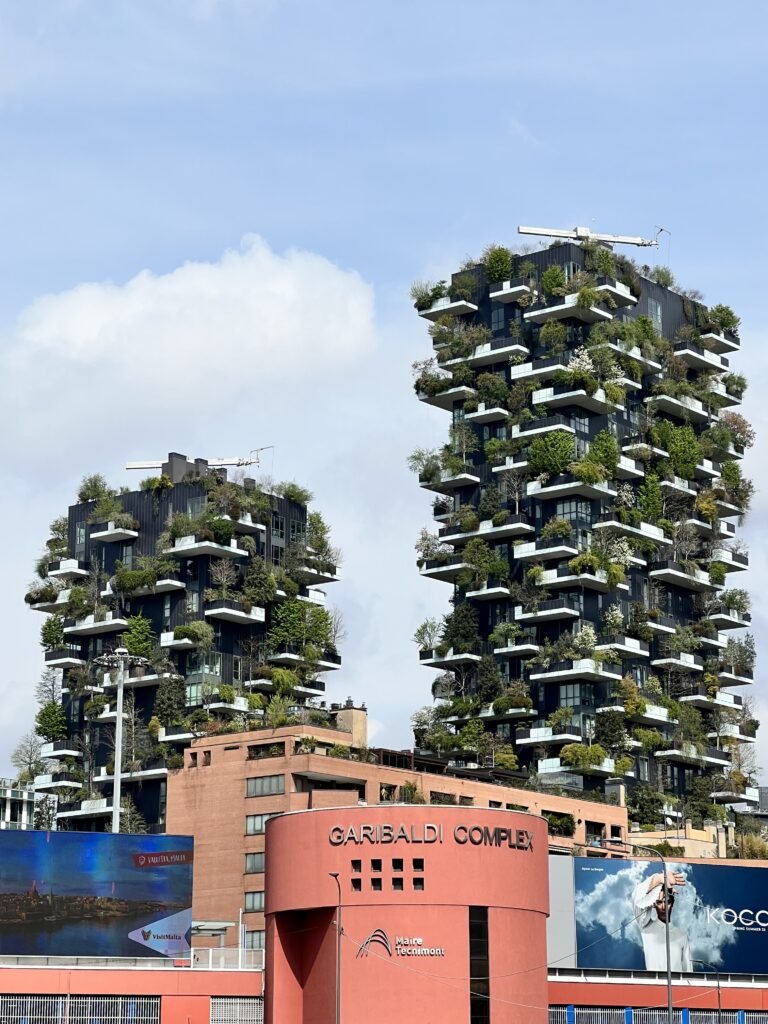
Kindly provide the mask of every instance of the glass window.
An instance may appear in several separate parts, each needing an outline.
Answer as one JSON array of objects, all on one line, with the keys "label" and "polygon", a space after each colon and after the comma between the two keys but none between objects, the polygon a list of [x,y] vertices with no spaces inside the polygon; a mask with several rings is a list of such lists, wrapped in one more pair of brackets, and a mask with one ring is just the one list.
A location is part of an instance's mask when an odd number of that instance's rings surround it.
[{"label": "glass window", "polygon": [[186,601],[185,608],[187,616],[194,616],[199,612],[200,602],[199,592],[196,590],[190,590],[188,589],[186,593]]},{"label": "glass window", "polygon": [[285,541],[285,517],[276,512],[273,512],[272,517],[272,539],[273,543],[277,540]]},{"label": "glass window", "polygon": [[205,510],[207,502],[207,495],[200,495],[202,496],[191,497],[187,499],[187,515],[194,519],[200,517]]},{"label": "glass window", "polygon": [[247,930],[245,933],[245,949],[265,949],[265,930]]},{"label": "glass window", "polygon": [[283,774],[277,775],[264,776],[247,779],[247,797],[258,797],[262,796],[283,794],[285,791],[285,778]]},{"label": "glass window", "polygon": [[162,627],[163,631],[170,631],[171,625],[171,599],[170,594],[165,594],[163,602],[162,623]]},{"label": "glass window", "polygon": [[246,834],[251,835],[264,834],[267,821],[272,817],[277,816],[277,814],[258,814],[256,815],[248,815],[246,818]]},{"label": "glass window", "polygon": [[121,545],[121,551],[120,558],[124,567],[128,569],[134,569],[134,545],[131,543],[125,543]]},{"label": "glass window", "polygon": [[262,912],[264,909],[264,891],[250,891],[245,893],[245,904],[244,908],[245,912]]},{"label": "glass window", "polygon": [[290,527],[290,540],[291,544],[302,544],[305,542],[306,534],[306,526],[303,522],[291,520],[289,525]]},{"label": "glass window", "polygon": [[492,331],[503,331],[505,327],[505,308],[503,304],[495,304],[495,306],[491,312],[491,327]]},{"label": "glass window", "polygon": [[81,560],[85,557],[86,534],[86,523],[78,523],[76,527],[75,554],[75,558]]},{"label": "glass window", "polygon": [[262,873],[264,870],[264,858],[265,856],[263,852],[257,852],[255,853],[247,853],[245,856],[245,873]]},{"label": "glass window", "polygon": [[662,317],[662,307],[659,301],[649,298],[648,301],[648,315],[652,322],[655,329],[659,334],[663,334]]}]

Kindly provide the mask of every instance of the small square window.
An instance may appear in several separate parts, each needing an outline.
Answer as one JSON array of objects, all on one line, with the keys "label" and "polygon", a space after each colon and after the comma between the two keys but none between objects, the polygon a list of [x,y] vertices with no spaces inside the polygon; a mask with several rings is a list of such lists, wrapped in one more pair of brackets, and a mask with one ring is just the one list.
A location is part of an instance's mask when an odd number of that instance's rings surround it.
[{"label": "small square window", "polygon": [[353,873],[361,873],[362,868],[362,864],[361,860],[351,860],[351,869]]},{"label": "small square window", "polygon": [[424,881],[423,877],[413,877],[413,889],[416,891],[424,891]]},{"label": "small square window", "polygon": [[197,752],[190,752],[189,757],[189,765],[192,769],[197,767],[197,756],[198,758]]},{"label": "small square window", "polygon": [[403,877],[393,877],[392,882],[392,887],[394,891],[403,891]]},{"label": "small square window", "polygon": [[351,878],[351,888],[352,892],[358,892],[358,893],[362,891],[362,878]]},{"label": "small square window", "polygon": [[382,878],[371,878],[371,887],[373,891],[382,892]]},{"label": "small square window", "polygon": [[382,872],[382,859],[372,859],[371,864],[371,870],[375,872]]},{"label": "small square window", "polygon": [[203,751],[203,766],[210,766],[211,762],[211,751]]},{"label": "small square window", "polygon": [[392,861],[392,870],[396,872],[402,872],[404,869],[404,862],[402,858],[394,858]]},{"label": "small square window", "polygon": [[424,871],[424,858],[413,858],[413,870],[420,872]]}]

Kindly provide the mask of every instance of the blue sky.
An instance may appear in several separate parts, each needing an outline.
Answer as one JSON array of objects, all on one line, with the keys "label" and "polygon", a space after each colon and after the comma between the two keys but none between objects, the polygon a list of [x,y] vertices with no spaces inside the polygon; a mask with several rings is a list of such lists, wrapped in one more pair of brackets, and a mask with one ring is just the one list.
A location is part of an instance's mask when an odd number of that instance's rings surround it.
[{"label": "blue sky", "polygon": [[[760,406],[768,379],[762,327],[766,214],[763,132],[768,13],[755,5],[645,3],[642,7],[553,1],[542,7],[497,0],[368,0],[124,0],[57,0],[25,5],[0,0],[0,376],[5,388],[0,435],[8,498],[0,507],[0,521],[15,541],[6,551],[0,609],[5,630],[6,726],[0,744],[4,758],[33,717],[39,619],[20,603],[49,521],[64,510],[85,472],[100,471],[123,484],[125,460],[155,458],[172,449],[195,455],[242,454],[260,445],[279,445],[265,470],[310,486],[345,552],[344,579],[328,595],[346,614],[345,668],[328,686],[331,699],[352,695],[369,702],[376,744],[407,745],[409,713],[429,698],[430,673],[419,669],[410,635],[423,616],[446,610],[447,587],[418,577],[412,546],[430,505],[404,467],[408,451],[443,437],[442,414],[418,406],[411,394],[409,363],[428,354],[427,334],[409,306],[408,287],[414,278],[443,276],[492,240],[514,244],[516,224],[585,225],[607,232],[650,235],[667,228],[657,261],[671,264],[680,283],[736,308],[743,319],[743,367],[752,377],[745,411],[768,438],[768,415]],[[767,508],[760,493],[749,525],[758,634],[765,631],[767,559],[758,543]],[[760,446],[748,465],[761,487]]]}]

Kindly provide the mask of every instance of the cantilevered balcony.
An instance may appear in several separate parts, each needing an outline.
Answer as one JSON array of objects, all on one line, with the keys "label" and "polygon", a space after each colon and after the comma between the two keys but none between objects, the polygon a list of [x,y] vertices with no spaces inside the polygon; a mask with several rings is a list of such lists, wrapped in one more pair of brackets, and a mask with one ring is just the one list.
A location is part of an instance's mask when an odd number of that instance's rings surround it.
[{"label": "cantilevered balcony", "polygon": [[738,516],[742,516],[744,511],[743,508],[732,501],[725,498],[715,497],[715,503],[718,511],[718,515],[724,518]]},{"label": "cantilevered balcony", "polygon": [[624,536],[636,538],[640,540],[649,540],[658,545],[671,545],[672,541],[666,537],[661,527],[642,521],[636,526],[627,524],[620,521],[615,510],[611,510],[600,515],[593,525],[593,530],[599,530],[606,529]]},{"label": "cantilevered balcony", "polygon": [[710,794],[710,799],[715,803],[731,805],[738,804],[746,804],[756,806],[760,805],[760,792],[758,787],[746,787],[742,789],[726,778],[720,780],[715,778],[711,781],[716,788]]},{"label": "cantilevered balcony", "polygon": [[552,415],[533,420],[526,423],[514,425],[511,432],[513,438],[519,437],[527,440],[536,436],[557,431],[562,431],[576,434],[570,419],[559,414]]},{"label": "cantilevered balcony", "polygon": [[530,682],[549,683],[564,683],[580,681],[615,683],[621,680],[622,676],[621,665],[599,661],[593,658],[582,658],[551,663],[547,668],[536,668],[531,671],[529,676]]},{"label": "cantilevered balcony", "polygon": [[596,651],[606,651],[613,650],[622,654],[627,658],[648,658],[650,649],[648,643],[622,634],[605,634],[599,636]]},{"label": "cantilevered balcony", "polygon": [[489,287],[489,300],[505,304],[518,302],[522,297],[536,294],[534,280],[528,278],[519,277],[507,280],[491,283]]},{"label": "cantilevered balcony", "polygon": [[704,659],[697,655],[685,652],[670,652],[661,657],[651,660],[651,667],[690,672],[702,672],[704,668]]},{"label": "cantilevered balcony", "polygon": [[570,356],[565,355],[535,359],[531,361],[510,366],[509,371],[510,383],[523,380],[548,380],[553,378],[559,373],[567,370]]},{"label": "cantilevered balcony", "polygon": [[[124,688],[129,689],[137,689],[147,687],[155,687],[164,680],[178,678],[179,673],[170,671],[159,673],[153,670],[143,670],[141,666],[136,666],[129,669],[124,678]],[[117,686],[117,670],[109,672],[104,672],[101,681],[101,685],[92,688],[93,692],[99,693]]]},{"label": "cantilevered balcony", "polygon": [[33,610],[46,613],[58,613],[62,614],[68,603],[70,594],[70,589],[65,589],[58,592],[55,599],[36,602],[28,606]]},{"label": "cantilevered balcony", "polygon": [[663,394],[658,394],[644,399],[644,403],[653,407],[657,412],[666,414],[688,422],[697,423],[705,423],[711,418],[709,412],[700,400],[689,396],[674,397]]},{"label": "cantilevered balcony", "polygon": [[462,573],[471,569],[470,565],[465,561],[462,554],[448,555],[442,557],[425,560],[419,572],[423,577],[435,579],[445,582],[455,583],[458,576]]},{"label": "cantilevered balcony", "polygon": [[91,541],[99,541],[103,543],[119,543],[137,539],[139,535],[138,529],[120,527],[116,525],[114,521],[108,521],[100,524],[96,524],[91,527],[90,538]]},{"label": "cantilevered balcony", "polygon": [[492,519],[481,521],[477,530],[469,531],[463,531],[460,526],[447,527],[439,532],[439,539],[443,542],[455,545],[463,544],[472,539],[479,537],[491,543],[505,539],[529,535],[534,532],[535,528],[530,522],[528,516],[524,514],[511,514],[506,517],[504,521],[495,525]]},{"label": "cantilevered balcony", "polygon": [[55,741],[43,743],[40,750],[40,755],[41,759],[52,759],[73,758],[78,759],[83,757],[82,750],[75,746],[72,740]]},{"label": "cantilevered balcony", "polygon": [[503,473],[509,471],[526,473],[529,465],[528,454],[522,453],[512,456],[507,456],[502,464],[493,466],[492,473]]},{"label": "cantilevered balcony", "polygon": [[730,766],[731,758],[728,752],[712,747],[705,747],[700,749],[692,742],[685,741],[676,743],[666,750],[655,751],[655,757],[660,761],[666,761],[674,763],[688,764],[701,766],[710,765],[726,767]]},{"label": "cantilevered balcony", "polygon": [[239,695],[235,695],[230,699],[226,699],[219,694],[214,694],[211,702],[207,705],[208,709],[211,713],[217,714],[227,717],[235,715],[246,715],[250,712],[247,697]]},{"label": "cantilevered balcony", "polygon": [[444,316],[463,316],[477,312],[478,306],[463,299],[457,299],[453,300],[448,295],[435,301],[433,305],[427,309],[419,311],[418,315],[433,322],[438,320]]},{"label": "cantilevered balcony", "polygon": [[248,610],[241,601],[229,599],[220,599],[211,602],[207,602],[204,611],[205,618],[247,625],[265,622],[265,608],[253,605]]},{"label": "cantilevered balcony", "polygon": [[721,665],[718,669],[717,674],[720,685],[724,687],[729,687],[751,685],[754,680],[754,670],[745,666],[735,665]]},{"label": "cantilevered balcony", "polygon": [[741,612],[734,609],[722,608],[709,613],[708,618],[715,626],[719,630],[748,628],[752,621],[750,612]]},{"label": "cantilevered balcony", "polygon": [[[136,598],[160,594],[170,593],[186,589],[186,584],[174,576],[166,575],[162,579],[158,579],[153,586],[141,587],[131,591],[128,596],[131,598]],[[100,593],[101,598],[105,600],[115,596],[116,592],[111,583],[107,583],[106,587]]]},{"label": "cantilevered balcony", "polygon": [[671,495],[677,495],[695,500],[698,494],[698,485],[694,482],[690,482],[678,476],[673,476],[669,479],[663,479],[658,482],[663,493]]},{"label": "cantilevered balcony", "polygon": [[526,658],[537,654],[540,648],[534,636],[523,636],[512,639],[507,645],[494,648],[493,653],[497,656],[511,658]]},{"label": "cantilevered balcony", "polygon": [[555,538],[548,540],[539,540],[520,543],[514,546],[514,559],[521,562],[533,561],[560,560],[575,557],[578,553],[578,549],[573,542],[560,538]]},{"label": "cantilevered balcony", "polygon": [[511,707],[502,711],[495,711],[492,703],[482,706],[479,712],[463,715],[451,715],[444,720],[452,724],[464,722],[470,719],[478,718],[485,722],[491,723],[495,722],[517,720],[530,720],[538,717],[538,712],[534,709],[523,707]]},{"label": "cantilevered balcony", "polygon": [[129,627],[128,619],[115,612],[107,611],[100,614],[91,614],[76,620],[65,620],[64,633],[69,637],[86,637],[125,631]]},{"label": "cantilevered balcony", "polygon": [[34,779],[34,788],[36,792],[51,791],[78,790],[82,788],[83,784],[82,779],[77,777],[75,773],[69,770],[64,769],[53,773],[37,775]]},{"label": "cantilevered balcony", "polygon": [[470,486],[476,486],[480,484],[480,477],[475,467],[467,463],[463,468],[457,471],[446,469],[439,470],[437,474],[423,473],[419,475],[419,483],[422,488],[444,494],[449,494],[463,487]]},{"label": "cantilevered balcony", "polygon": [[729,743],[737,743],[754,744],[756,740],[755,735],[746,731],[744,726],[737,724],[721,724],[718,730],[708,733],[707,738],[713,741],[717,746],[719,741],[724,739]]},{"label": "cantilevered balcony", "polygon": [[70,580],[82,579],[89,575],[89,570],[86,562],[75,559],[68,558],[55,561],[48,563],[47,572],[48,576],[55,579]]},{"label": "cantilevered balcony", "polygon": [[669,586],[674,586],[696,592],[710,592],[718,589],[718,585],[711,583],[709,575],[700,569],[686,565],[671,561],[651,563],[649,575],[651,579],[654,579]]},{"label": "cantilevered balcony", "polygon": [[451,357],[448,349],[441,349],[437,351],[437,362],[443,369],[449,369],[455,365],[466,362],[475,369],[495,364],[504,363],[514,358],[528,358],[530,354],[529,348],[514,337],[507,336],[494,338],[489,342],[476,346],[472,354],[466,359],[459,357]]},{"label": "cantilevered balcony", "polygon": [[223,515],[219,518],[233,523],[235,533],[244,535],[260,533],[266,536],[266,525],[254,519],[251,512],[242,512],[238,518],[234,518],[228,515]]},{"label": "cantilevered balcony", "polygon": [[175,650],[195,650],[198,646],[198,642],[190,637],[176,635],[176,629],[169,631],[161,632],[160,637],[160,646],[162,649]]},{"label": "cantilevered balcony", "polygon": [[636,480],[644,478],[645,474],[645,469],[644,464],[640,461],[629,457],[625,455],[621,455],[616,469],[615,476],[621,480]]},{"label": "cantilevered balcony", "polygon": [[722,463],[704,458],[702,458],[695,468],[695,474],[697,479],[709,481],[719,478],[722,472]]},{"label": "cantilevered balcony", "polygon": [[[610,777],[616,775],[615,759],[609,757],[605,758],[600,764],[587,767],[577,767],[563,763],[559,757],[539,759],[537,763],[537,772],[539,776],[550,774],[568,773],[573,774],[603,777]],[[632,776],[635,772],[631,771],[626,774]]]},{"label": "cantilevered balcony", "polygon": [[268,658],[270,664],[293,668],[314,668],[318,671],[330,671],[339,669],[341,665],[341,656],[336,652],[329,649],[317,652],[317,656],[310,649],[311,645],[301,645],[285,643],[277,647],[269,653]]},{"label": "cantilevered balcony", "polygon": [[648,618],[645,624],[652,632],[661,637],[668,636],[676,632],[677,620],[672,616],[662,613],[658,608],[646,608]]},{"label": "cantilevered balcony", "polygon": [[591,483],[580,480],[571,473],[552,477],[547,483],[543,484],[536,480],[530,481],[526,486],[527,496],[539,500],[546,500],[561,499],[571,497],[583,497],[591,500],[600,499],[611,500],[616,498],[616,488],[607,482]]},{"label": "cantilevered balcony", "polygon": [[309,587],[325,585],[340,581],[336,565],[308,557],[305,563],[295,569],[294,575],[297,582],[304,586]]},{"label": "cantilevered balcony", "polygon": [[505,422],[510,415],[509,410],[502,406],[488,405],[484,402],[480,402],[476,411],[472,412],[465,412],[465,421],[484,425],[496,422]]},{"label": "cantilevered balcony", "polygon": [[456,386],[450,386],[450,378],[446,378],[446,389],[441,391],[434,395],[421,392],[417,394],[418,399],[425,404],[450,412],[456,403],[465,401],[470,398],[476,397],[477,393],[475,389],[466,385]]},{"label": "cantilevered balcony", "polygon": [[[672,724],[677,720],[671,719],[667,708],[654,703],[644,698],[638,709],[633,709],[631,717],[633,722],[640,724],[652,726],[660,726]],[[597,714],[616,711],[628,716],[627,708],[624,701],[618,697],[613,697],[600,706],[596,708]]]},{"label": "cantilevered balcony", "polygon": [[[606,594],[611,588],[609,585],[606,571],[599,569],[594,572],[587,572],[575,573],[568,566],[555,569],[544,570],[539,579],[538,584],[548,589],[567,589],[578,587]],[[629,585],[625,582],[617,585],[616,589],[627,590]]]},{"label": "cantilevered balcony", "polygon": [[709,386],[710,392],[717,397],[717,404],[719,408],[733,408],[742,404],[742,397],[733,387],[729,390],[728,386],[724,383],[716,381],[712,381]]},{"label": "cantilevered balcony", "polygon": [[599,275],[597,279],[596,291],[600,294],[604,294],[609,296],[617,307],[629,307],[637,304],[637,299],[632,293],[628,285],[609,276]]},{"label": "cantilevered balcony", "polygon": [[560,727],[542,726],[526,728],[517,728],[515,735],[515,745],[520,747],[542,745],[550,745],[574,743],[580,743],[582,739],[582,730],[577,726],[568,725]]},{"label": "cantilevered balcony", "polygon": [[638,363],[646,374],[657,374],[661,372],[661,363],[649,356],[644,355],[639,347],[634,347],[626,348],[620,341],[607,343],[607,347],[617,353],[625,355],[634,362]]},{"label": "cantilevered balcony", "polygon": [[714,549],[711,555],[711,561],[724,565],[727,572],[734,572],[747,570],[749,567],[749,560],[748,555],[723,547]]},{"label": "cantilevered balcony", "polygon": [[538,623],[577,618],[581,616],[581,605],[578,598],[566,597],[540,602],[536,607],[525,608],[521,605],[515,605],[514,617],[515,621],[521,623],[529,622]]},{"label": "cantilevered balcony", "polygon": [[578,306],[578,293],[573,293],[565,296],[558,296],[548,300],[546,304],[538,306],[524,313],[524,321],[540,324],[555,320],[575,319],[588,324],[613,320],[612,313],[598,305]]},{"label": "cantilevered balcony", "polygon": [[450,668],[461,665],[479,664],[481,657],[479,653],[455,651],[451,649],[444,651],[436,649],[419,651],[420,664],[430,668]]},{"label": "cantilevered balcony", "polygon": [[717,353],[696,342],[690,341],[680,341],[673,345],[674,354],[691,368],[698,370],[721,372],[727,369],[727,360]]},{"label": "cantilevered balcony", "polygon": [[[141,783],[145,781],[167,779],[168,769],[163,757],[152,759],[144,763],[142,767],[132,771],[122,771],[120,776],[122,784],[133,782]],[[114,784],[114,771],[108,771],[107,766],[101,766],[94,777],[94,784]]]},{"label": "cantilevered balcony", "polygon": [[79,646],[71,645],[65,647],[45,652],[44,657],[46,668],[75,668],[86,664],[86,659],[82,654]]},{"label": "cantilevered balcony", "polygon": [[490,579],[478,587],[473,587],[466,592],[466,598],[483,601],[507,599],[512,595],[506,582],[501,581],[497,579]]},{"label": "cantilevered balcony", "polygon": [[57,819],[81,819],[110,817],[112,813],[112,804],[111,799],[103,798],[98,798],[69,803],[59,803],[57,813]]},{"label": "cantilevered balcony", "polygon": [[716,329],[711,329],[701,334],[700,339],[701,343],[713,352],[720,354],[738,352],[740,349],[740,341],[739,337],[731,332],[719,331]]},{"label": "cantilevered balcony", "polygon": [[238,545],[237,541],[233,538],[229,544],[222,544],[192,535],[177,538],[171,548],[163,553],[180,558],[189,558],[201,556],[240,558],[248,558],[248,551]]},{"label": "cantilevered balcony", "polygon": [[532,402],[536,405],[545,405],[554,409],[574,406],[585,409],[593,413],[604,414],[624,411],[624,405],[609,401],[603,388],[599,388],[590,394],[585,387],[574,384],[561,383],[539,389],[532,393]]},{"label": "cantilevered balcony", "polygon": [[731,710],[740,710],[743,706],[743,699],[740,695],[731,693],[725,690],[710,690],[702,684],[697,686],[688,687],[684,693],[676,698],[680,703],[688,703],[700,710],[713,710],[717,708],[723,708]]}]

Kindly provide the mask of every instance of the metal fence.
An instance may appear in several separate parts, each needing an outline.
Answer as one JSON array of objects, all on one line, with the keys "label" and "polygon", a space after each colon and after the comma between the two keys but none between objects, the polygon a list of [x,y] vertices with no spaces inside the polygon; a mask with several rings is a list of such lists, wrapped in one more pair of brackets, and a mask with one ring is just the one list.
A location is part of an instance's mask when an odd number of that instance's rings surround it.
[{"label": "metal fence", "polygon": [[[549,1024],[667,1024],[668,1016],[666,1007],[641,1008],[605,1007],[551,1006],[549,1010]],[[673,1010],[673,1019],[676,1024],[768,1024],[768,1011],[746,1011],[724,1010],[720,1013],[715,1009],[681,1009]]]},{"label": "metal fence", "polygon": [[0,995],[0,1020],[5,1024],[160,1024],[160,996],[146,996],[22,995]]},{"label": "metal fence", "polygon": [[263,1024],[264,1016],[263,1001],[262,997],[211,997],[210,1020],[211,1024]]},{"label": "metal fence", "polygon": [[264,949],[246,949],[212,947],[210,948],[196,948],[192,950],[192,968],[196,970],[264,970]]}]

